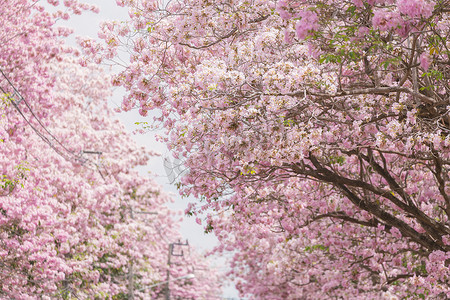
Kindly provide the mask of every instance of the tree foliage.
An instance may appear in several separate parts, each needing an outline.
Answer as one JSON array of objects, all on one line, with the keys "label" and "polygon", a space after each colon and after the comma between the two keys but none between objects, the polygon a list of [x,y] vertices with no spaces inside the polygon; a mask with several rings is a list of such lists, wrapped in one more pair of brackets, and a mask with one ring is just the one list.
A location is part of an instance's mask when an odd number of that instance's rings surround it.
[{"label": "tree foliage", "polygon": [[107,43],[85,47],[97,60],[101,56],[114,59],[123,47],[130,53],[130,65],[114,78],[114,84],[123,86],[129,91],[121,106],[124,111],[138,106],[144,116],[151,109],[161,110],[161,116],[155,119],[167,130],[166,142],[176,157],[183,158],[188,171],[181,180],[181,193],[200,196],[203,201],[188,211],[208,210],[207,226],[222,240],[219,250],[236,250],[233,273],[240,282],[241,293],[260,298],[275,299],[376,298],[389,296],[403,298],[449,298],[450,231],[449,160],[449,39],[448,1],[397,0],[307,1],[234,0],[218,1],[197,0],[175,1],[121,1],[117,2],[130,8],[130,21],[105,23],[100,35]]},{"label": "tree foliage", "polygon": [[[179,238],[176,215],[163,205],[171,200],[152,179],[141,176],[132,168],[145,164],[152,153],[136,145],[125,131],[123,125],[115,119],[106,102],[111,95],[110,77],[94,64],[79,65],[78,50],[65,46],[62,40],[71,30],[57,27],[57,20],[95,7],[74,1],[66,1],[51,14],[36,1],[0,1],[0,97],[0,299],[132,299],[131,289],[135,298],[152,299],[163,296],[164,284],[151,289],[145,288],[166,281],[168,245]],[[201,299],[218,293],[218,275],[209,269],[205,258],[193,251],[190,255],[183,258],[174,262],[169,271],[172,279],[194,272],[198,277],[171,283],[173,297]],[[58,5],[58,1],[47,1],[54,5]]]}]

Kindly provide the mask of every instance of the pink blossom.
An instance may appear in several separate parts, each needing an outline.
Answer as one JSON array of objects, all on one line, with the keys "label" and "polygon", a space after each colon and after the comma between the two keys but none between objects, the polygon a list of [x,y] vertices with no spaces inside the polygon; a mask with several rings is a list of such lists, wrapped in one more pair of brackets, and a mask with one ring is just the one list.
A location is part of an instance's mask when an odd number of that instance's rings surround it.
[{"label": "pink blossom", "polygon": [[364,26],[363,26],[359,28],[358,31],[358,35],[359,37],[363,37],[369,33],[370,31],[368,27]]},{"label": "pink blossom", "polygon": [[308,10],[309,11],[302,11],[298,13],[301,19],[297,22],[295,26],[297,35],[299,39],[303,39],[305,38],[314,31],[318,29],[319,27],[318,21],[318,17],[316,13]]},{"label": "pink blossom", "polygon": [[352,0],[352,1],[356,7],[361,8],[364,6],[363,1],[361,0]]},{"label": "pink blossom", "polygon": [[426,71],[429,69],[431,63],[430,59],[431,60],[430,56],[427,52],[423,52],[420,56],[420,64],[422,68]]},{"label": "pink blossom", "polygon": [[412,18],[422,17],[427,18],[429,18],[432,14],[435,3],[434,1],[420,0],[398,0],[397,5],[399,12]]},{"label": "pink blossom", "polygon": [[292,18],[293,16],[293,14],[289,12],[288,11],[289,8],[286,2],[287,1],[282,0],[277,2],[276,10],[282,19],[287,20]]}]

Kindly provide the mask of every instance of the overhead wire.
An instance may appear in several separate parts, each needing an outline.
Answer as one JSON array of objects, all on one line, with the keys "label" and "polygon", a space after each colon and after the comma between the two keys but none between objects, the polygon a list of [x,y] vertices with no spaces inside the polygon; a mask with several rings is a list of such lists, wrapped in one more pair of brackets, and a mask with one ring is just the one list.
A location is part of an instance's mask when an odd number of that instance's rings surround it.
[{"label": "overhead wire", "polygon": [[[0,85],[0,90],[8,99],[15,109],[36,134],[58,154],[66,160],[66,161],[78,163],[88,168],[87,163],[95,166],[103,179],[105,178],[100,169],[102,166],[85,157],[82,157],[83,154],[96,154],[100,156],[103,153],[99,151],[85,151],[87,150],[80,151],[79,156],[70,150],[55,136],[50,132],[34,112],[27,100],[23,97],[2,69],[0,67],[0,73],[7,82],[14,92],[12,95]],[[44,134],[33,125],[29,118],[26,117],[24,111],[18,106],[23,102],[25,104],[32,116],[43,129],[48,136]],[[41,280],[37,281],[27,278],[28,281],[40,287],[42,282],[50,280]],[[74,290],[70,289],[69,291],[75,298],[79,299]],[[8,269],[7,265],[0,262],[0,266]],[[54,144],[52,140],[63,149],[62,150],[58,149]],[[29,274],[24,272],[19,271],[22,275],[29,276]],[[17,275],[17,270],[14,273],[10,272],[11,275]],[[1,275],[5,275],[4,271],[0,271]],[[19,100],[15,100],[15,95]],[[57,292],[64,291],[65,290],[61,290]]]},{"label": "overhead wire", "polygon": [[[0,68],[0,72],[7,81],[9,84],[13,89],[15,93],[13,93],[19,97],[19,101],[17,104],[15,101],[11,101],[14,106],[26,120],[28,124],[30,124],[29,120],[27,120],[23,114],[18,106],[21,102],[24,102],[26,106],[29,110],[31,114],[36,120],[38,123],[51,138],[58,144],[68,153],[72,155],[76,155],[61,143],[44,125],[39,118],[38,118],[29,104],[16,88],[10,80],[3,71]],[[46,138],[45,141],[47,142],[51,142]],[[10,99],[13,100],[15,99]]]},{"label": "overhead wire", "polygon": [[[80,155],[75,153],[69,149],[46,127],[35,113],[31,106],[25,98],[21,94],[6,74],[5,74],[0,67],[0,73],[14,92],[12,95],[4,88],[0,84],[0,90],[8,99],[15,109],[35,133],[59,155],[69,162],[75,162],[85,166],[88,164],[94,165],[97,169],[103,179],[105,179],[101,171],[102,166],[85,157],[81,156],[84,154],[93,155],[100,155],[103,153],[99,151],[90,151],[86,150],[80,151]],[[31,115],[37,122],[42,129],[41,131],[32,123],[31,119],[26,116],[24,112],[19,106],[22,102],[24,103]],[[168,243],[170,243],[166,236],[162,233],[162,229],[155,226],[156,230],[159,236]],[[186,261],[185,256],[183,260]],[[17,96],[18,100],[15,99]]]},{"label": "overhead wire", "polygon": [[[21,94],[6,74],[5,74],[0,67],[0,73],[14,91],[13,95],[11,95],[0,85],[0,90],[4,95],[8,97],[11,103],[25,121],[39,137],[55,151],[59,155],[65,159],[66,161],[78,163],[86,167],[87,164],[94,165],[104,180],[105,178],[101,170],[102,166],[83,156],[83,154],[96,154],[100,155],[103,153],[99,151],[82,151],[78,154],[76,154],[65,146],[59,139],[50,132],[35,113],[26,99]],[[33,117],[48,136],[45,135],[33,125],[30,119],[26,117],[19,105],[23,102]],[[20,99],[17,101],[13,96],[16,96]],[[59,145],[60,149],[54,145]]]}]

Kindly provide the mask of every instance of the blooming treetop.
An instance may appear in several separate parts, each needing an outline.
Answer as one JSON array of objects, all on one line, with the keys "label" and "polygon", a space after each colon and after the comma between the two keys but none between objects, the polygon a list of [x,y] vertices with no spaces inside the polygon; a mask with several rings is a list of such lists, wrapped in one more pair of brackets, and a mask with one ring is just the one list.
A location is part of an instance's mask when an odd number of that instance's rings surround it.
[{"label": "blooming treetop", "polygon": [[191,214],[207,209],[207,230],[213,230],[222,242],[217,251],[236,251],[232,274],[240,281],[239,288],[243,295],[272,299],[322,299],[331,298],[362,299],[387,297],[412,298],[449,298],[450,232],[449,166],[450,162],[449,76],[448,1],[408,0],[299,1],[241,0],[214,1],[200,0],[172,1],[135,1],[119,0],[117,4],[129,7],[129,22],[105,22],[99,35],[106,42],[102,45],[84,40],[85,50],[97,60],[114,59],[123,47],[130,53],[130,64],[112,80],[114,84],[123,86],[129,91],[122,104],[123,111],[138,106],[143,116],[152,108],[162,111],[157,119],[167,131],[165,140],[175,156],[184,159],[188,171],[181,180],[181,193],[197,195],[203,201],[187,210]]},{"label": "blooming treetop", "polygon": [[[37,1],[1,1],[0,6],[0,86],[1,90],[0,117],[0,299],[68,299],[74,297],[81,299],[129,299],[133,298],[154,299],[164,294],[162,285],[149,290],[145,288],[166,280],[168,243],[181,238],[177,232],[176,216],[163,206],[170,199],[153,180],[140,176],[132,167],[145,164],[152,153],[136,146],[118,121],[114,119],[106,101],[111,95],[110,79],[97,66],[90,64],[83,68],[78,64],[77,51],[64,45],[61,38],[69,34],[71,30],[56,27],[56,19],[69,17],[63,12],[48,13]],[[175,262],[169,271],[172,277],[179,277],[193,272],[197,275],[196,279],[173,282],[172,287],[174,297],[201,299],[218,292],[217,274],[209,271],[204,258],[193,251],[191,256]],[[73,13],[95,8],[72,1],[65,1],[66,10]],[[48,1],[55,5],[59,1]],[[151,215],[142,212],[157,213]]]}]

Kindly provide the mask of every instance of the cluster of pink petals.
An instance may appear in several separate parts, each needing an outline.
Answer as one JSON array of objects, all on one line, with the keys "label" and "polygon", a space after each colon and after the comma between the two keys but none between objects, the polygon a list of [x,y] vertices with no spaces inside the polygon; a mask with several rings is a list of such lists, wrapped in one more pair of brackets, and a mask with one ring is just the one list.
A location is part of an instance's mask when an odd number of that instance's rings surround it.
[{"label": "cluster of pink petals", "polygon": [[412,18],[429,18],[432,14],[434,7],[436,3],[434,1],[418,0],[398,0],[397,3],[397,7],[400,13],[408,16]]}]

